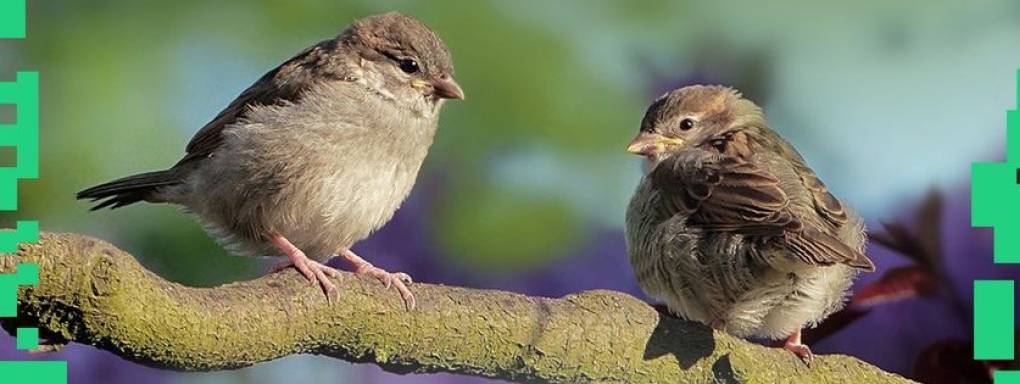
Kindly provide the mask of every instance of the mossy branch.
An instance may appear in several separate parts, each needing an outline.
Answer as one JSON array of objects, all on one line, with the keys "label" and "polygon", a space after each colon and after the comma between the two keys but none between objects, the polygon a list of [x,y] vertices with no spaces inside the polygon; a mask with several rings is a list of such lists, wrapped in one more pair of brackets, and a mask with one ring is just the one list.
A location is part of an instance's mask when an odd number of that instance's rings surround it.
[{"label": "mossy branch", "polygon": [[661,314],[637,298],[613,291],[591,291],[556,299],[532,297],[506,292],[424,284],[412,285],[419,308],[406,312],[398,296],[373,280],[345,273],[339,278],[340,302],[328,303],[320,290],[291,269],[254,280],[211,288],[191,288],[169,282],[144,269],[130,255],[105,242],[80,235],[43,233],[38,244],[21,244],[16,254],[0,254],[0,273],[13,273],[18,262],[38,262],[41,284],[19,289],[19,317],[4,320],[4,328],[39,327],[42,335],[52,341],[89,344],[140,364],[178,371],[208,371],[240,368],[294,354],[324,355],[356,363],[372,363],[394,373],[448,372],[526,382],[553,383],[598,382],[656,383],[697,382],[905,383],[909,381],[846,356],[817,356],[810,369],[787,351],[764,347]]}]

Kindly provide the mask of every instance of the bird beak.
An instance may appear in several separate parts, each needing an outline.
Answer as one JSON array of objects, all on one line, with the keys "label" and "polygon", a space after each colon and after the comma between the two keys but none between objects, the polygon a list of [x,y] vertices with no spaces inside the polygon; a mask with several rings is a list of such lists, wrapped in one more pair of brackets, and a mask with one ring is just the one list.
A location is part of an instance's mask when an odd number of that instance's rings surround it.
[{"label": "bird beak", "polygon": [[630,142],[627,148],[627,152],[647,157],[651,157],[656,156],[670,146],[678,146],[684,143],[684,139],[666,137],[656,133],[646,132],[642,132]]},{"label": "bird beak", "polygon": [[465,94],[459,85],[449,76],[445,76],[436,80],[431,83],[432,91],[435,96],[446,99],[457,99],[461,100],[465,98]]}]

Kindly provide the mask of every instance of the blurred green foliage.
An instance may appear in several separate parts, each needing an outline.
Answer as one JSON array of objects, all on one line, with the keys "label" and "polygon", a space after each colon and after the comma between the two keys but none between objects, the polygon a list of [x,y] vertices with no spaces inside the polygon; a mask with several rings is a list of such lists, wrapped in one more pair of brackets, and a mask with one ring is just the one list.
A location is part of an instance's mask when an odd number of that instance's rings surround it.
[{"label": "blurred green foliage", "polygon": [[[86,213],[87,204],[73,200],[74,191],[117,177],[169,166],[179,157],[190,135],[259,75],[311,43],[331,37],[356,18],[395,8],[424,20],[446,40],[454,54],[457,78],[467,92],[468,100],[447,106],[437,141],[422,176],[443,174],[447,183],[439,206],[433,207],[435,226],[432,232],[445,254],[479,268],[500,271],[514,270],[562,256],[579,241],[590,224],[569,195],[512,187],[513,181],[491,177],[500,153],[516,153],[516,148],[535,147],[554,155],[549,160],[580,157],[615,158],[618,163],[634,162],[618,148],[631,135],[642,108],[642,84],[621,85],[604,66],[576,49],[575,38],[550,28],[533,28],[527,8],[540,12],[538,1],[518,8],[516,2],[424,2],[236,1],[210,2],[47,1],[30,3],[30,44],[23,45],[13,67],[38,69],[43,73],[42,178],[22,185],[27,196],[17,217],[40,217],[44,230],[87,232],[110,239],[142,258],[142,262],[168,278],[187,284],[210,285],[257,275],[257,265],[249,259],[231,257],[204,234],[199,225],[175,209],[144,204],[111,212]],[[616,191],[621,201],[629,187]],[[622,216],[620,204],[612,209]]]},{"label": "blurred green foliage", "polygon": [[[987,7],[923,7],[925,3],[807,6],[795,1],[766,5],[746,1],[735,7],[688,1],[396,1],[273,0],[175,1],[49,0],[29,2],[29,40],[0,44],[0,70],[39,69],[42,73],[42,178],[22,183],[22,212],[2,215],[7,223],[19,218],[41,218],[43,230],[85,232],[114,240],[164,276],[187,284],[210,285],[257,275],[260,268],[254,260],[231,257],[204,234],[199,225],[175,209],[144,204],[111,212],[86,213],[86,204],[72,200],[76,190],[120,176],[167,167],[179,158],[188,137],[261,74],[315,41],[332,37],[355,18],[396,9],[419,18],[437,30],[452,50],[458,77],[468,99],[448,104],[422,178],[442,177],[441,195],[428,210],[429,233],[436,238],[440,254],[479,269],[500,273],[528,268],[568,254],[595,227],[619,228],[627,199],[640,174],[636,160],[622,151],[651,98],[675,81],[700,77],[742,87],[764,103],[782,132],[802,149],[833,189],[867,211],[873,196],[890,196],[885,187],[906,184],[895,175],[885,184],[871,183],[871,172],[889,159],[860,159],[852,154],[882,145],[872,132],[890,133],[899,142],[904,135],[882,125],[884,120],[920,115],[917,110],[860,123],[853,120],[866,103],[889,105],[872,99],[882,94],[845,93],[832,86],[869,84],[866,76],[895,80],[914,63],[935,63],[947,51],[927,49],[930,35],[951,47],[984,35],[958,25],[979,19],[987,26],[1016,27],[1015,2],[988,2]],[[826,119],[832,108],[847,111],[837,119]],[[847,107],[843,94],[859,100],[856,108]],[[906,164],[914,174],[928,162]],[[888,83],[885,92],[905,87]]]}]

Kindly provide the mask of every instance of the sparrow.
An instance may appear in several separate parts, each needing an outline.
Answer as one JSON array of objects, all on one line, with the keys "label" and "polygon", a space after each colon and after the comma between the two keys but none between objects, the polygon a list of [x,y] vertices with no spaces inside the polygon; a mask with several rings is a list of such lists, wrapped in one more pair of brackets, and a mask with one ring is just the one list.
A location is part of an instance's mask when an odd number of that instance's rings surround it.
[{"label": "sparrow", "polygon": [[680,316],[741,337],[785,339],[784,347],[810,365],[813,356],[809,347],[801,343],[801,329],[815,326],[844,305],[849,287],[858,271],[874,271],[874,264],[864,255],[865,231],[862,219],[831,193],[794,148],[767,125],[762,109],[729,87],[694,85],[671,91],[653,102],[646,112],[637,135],[626,150],[645,157],[646,170],[626,210],[626,240],[629,259],[642,290]]},{"label": "sparrow", "polygon": [[196,217],[211,236],[235,254],[251,256],[286,256],[271,272],[294,267],[331,297],[338,290],[331,280],[339,272],[325,263],[334,256],[351,266],[355,273],[366,275],[397,289],[408,309],[414,309],[415,299],[406,284],[412,282],[409,275],[379,269],[352,251],[351,246],[388,222],[411,191],[434,136],[445,99],[464,99],[464,93],[454,78],[450,52],[436,33],[420,21],[393,11],[355,21],[335,38],[324,40],[304,50],[260,78],[196,133],[189,143],[182,159],[168,169],[125,177],[80,191],[76,198],[99,202],[92,209],[123,207],[141,201],[179,205]]}]

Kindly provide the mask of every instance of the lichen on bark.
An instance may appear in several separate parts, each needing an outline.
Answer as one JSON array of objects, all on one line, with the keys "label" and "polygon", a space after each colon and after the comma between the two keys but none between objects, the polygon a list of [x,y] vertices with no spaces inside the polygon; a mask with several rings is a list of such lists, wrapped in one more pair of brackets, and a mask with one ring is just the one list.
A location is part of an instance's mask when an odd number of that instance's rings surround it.
[{"label": "lichen on bark", "polygon": [[37,262],[40,268],[40,284],[19,289],[19,317],[2,321],[8,332],[18,326],[39,327],[42,336],[56,342],[77,342],[108,351],[132,362],[177,371],[207,371],[236,369],[294,354],[326,355],[350,362],[375,364],[395,374],[446,372],[526,382],[551,383],[602,382],[653,383],[763,383],[786,382],[811,383],[904,383],[911,382],[844,355],[817,356],[810,368],[786,351],[756,345],[695,324],[663,315],[633,296],[611,291],[588,291],[557,299],[526,296],[509,292],[424,284],[411,286],[419,303],[415,311],[405,311],[400,298],[373,280],[345,273],[339,277],[340,301],[328,302],[323,294],[291,269],[253,280],[208,288],[192,288],[169,282],[144,269],[130,255],[105,242],[81,235],[42,233],[38,244],[22,244],[14,254],[0,254],[0,273],[13,273],[18,262]]}]

